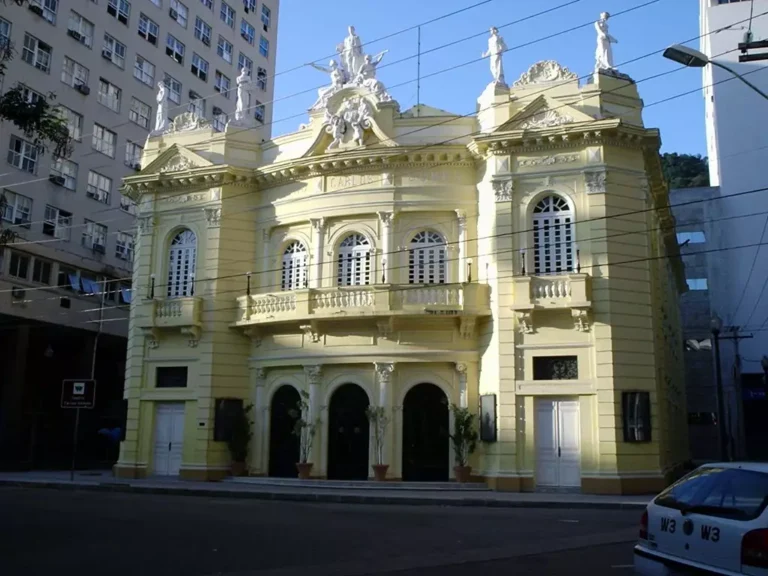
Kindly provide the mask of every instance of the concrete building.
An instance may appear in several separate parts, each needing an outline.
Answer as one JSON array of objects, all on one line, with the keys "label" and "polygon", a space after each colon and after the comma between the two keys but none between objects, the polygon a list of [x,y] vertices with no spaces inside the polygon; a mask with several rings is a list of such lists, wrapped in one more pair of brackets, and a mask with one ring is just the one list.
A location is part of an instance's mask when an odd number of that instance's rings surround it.
[{"label": "concrete building", "polygon": [[[30,102],[54,93],[70,128],[75,150],[67,159],[57,159],[36,149],[16,126],[6,122],[0,126],[4,162],[0,182],[6,200],[1,227],[17,232],[18,241],[0,250],[0,313],[6,326],[0,338],[6,361],[0,386],[0,466],[60,465],[69,459],[72,413],[58,409],[61,379],[90,377],[95,334],[101,329],[96,366],[98,408],[85,416],[83,431],[84,460],[102,460],[106,451],[93,429],[121,424],[124,352],[127,338],[136,205],[119,191],[120,179],[139,170],[145,141],[155,122],[157,82],[168,85],[170,118],[191,110],[210,119],[214,130],[222,131],[235,105],[235,80],[243,66],[250,68],[254,84],[248,113],[254,116],[253,138],[269,138],[272,107],[278,10],[278,1],[166,0],[137,1],[119,0],[32,0],[21,8],[11,3],[0,13],[0,42],[10,42],[17,51],[1,81],[4,90],[22,83]],[[100,323],[100,287],[109,281]]]},{"label": "concrete building", "polygon": [[478,99],[479,117],[462,117],[424,105],[401,111],[374,73],[352,82],[343,59],[299,130],[262,143],[233,129],[212,145],[213,128],[188,121],[174,131],[148,140],[141,173],[124,178],[125,190],[139,201],[140,208],[127,372],[127,432],[114,473],[126,477],[166,474],[217,480],[230,472],[230,454],[220,432],[224,399],[253,403],[253,436],[246,464],[251,475],[295,476],[300,447],[292,432],[300,390],[307,394],[306,420],[320,422],[309,455],[316,478],[367,479],[376,460],[365,408],[379,405],[391,419],[380,454],[392,480],[447,480],[453,476],[448,403],[480,411],[484,440],[471,460],[475,476],[498,490],[562,488],[594,493],[648,492],[662,488],[688,458],[678,298],[685,282],[659,159],[660,133],[642,126],[642,103],[634,83],[624,75],[600,73],[582,87],[577,76],[552,60],[533,65],[511,86],[492,82]]}]

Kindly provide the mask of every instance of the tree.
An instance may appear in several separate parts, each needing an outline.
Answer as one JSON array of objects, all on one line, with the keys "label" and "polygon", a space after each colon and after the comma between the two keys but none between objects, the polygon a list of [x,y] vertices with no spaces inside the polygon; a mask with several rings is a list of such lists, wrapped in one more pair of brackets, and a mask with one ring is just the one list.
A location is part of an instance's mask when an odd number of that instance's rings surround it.
[{"label": "tree", "polygon": [[708,159],[699,155],[695,155],[671,153],[662,154],[662,164],[664,175],[671,189],[699,187],[705,187],[710,185],[708,165]]}]

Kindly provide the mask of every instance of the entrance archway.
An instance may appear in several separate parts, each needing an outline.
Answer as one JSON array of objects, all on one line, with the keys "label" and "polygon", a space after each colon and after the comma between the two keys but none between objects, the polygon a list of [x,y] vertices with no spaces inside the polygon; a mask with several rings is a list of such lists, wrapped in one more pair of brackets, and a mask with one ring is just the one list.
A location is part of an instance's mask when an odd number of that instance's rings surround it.
[{"label": "entrance archway", "polygon": [[327,475],[328,479],[354,480],[366,480],[368,476],[369,442],[369,424],[365,411],[369,404],[368,396],[362,388],[355,384],[344,384],[335,391],[330,399],[328,426],[328,466]]},{"label": "entrance archway", "polygon": [[293,434],[294,425],[299,415],[293,412],[296,408],[300,398],[298,391],[290,385],[282,385],[275,392],[271,401],[270,420],[269,461],[268,474],[273,477],[297,477],[297,470],[295,465],[299,460],[299,438]]},{"label": "entrance archway", "polygon": [[437,386],[426,382],[415,386],[408,391],[403,402],[403,435],[402,458],[402,481],[449,481],[449,409],[446,394]]}]

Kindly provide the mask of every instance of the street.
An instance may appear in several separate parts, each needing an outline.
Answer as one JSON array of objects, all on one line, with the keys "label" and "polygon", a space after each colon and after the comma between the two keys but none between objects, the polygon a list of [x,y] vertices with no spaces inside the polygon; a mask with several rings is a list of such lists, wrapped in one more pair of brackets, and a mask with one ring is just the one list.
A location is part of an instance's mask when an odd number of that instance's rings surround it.
[{"label": "street", "polygon": [[525,574],[570,575],[577,573],[629,575],[640,512],[634,511],[463,508],[416,506],[383,506],[270,502],[234,499],[12,488],[0,488],[0,574],[25,576],[63,574],[82,576],[156,576],[255,576],[393,574],[400,576],[464,574],[481,570],[486,574]]}]

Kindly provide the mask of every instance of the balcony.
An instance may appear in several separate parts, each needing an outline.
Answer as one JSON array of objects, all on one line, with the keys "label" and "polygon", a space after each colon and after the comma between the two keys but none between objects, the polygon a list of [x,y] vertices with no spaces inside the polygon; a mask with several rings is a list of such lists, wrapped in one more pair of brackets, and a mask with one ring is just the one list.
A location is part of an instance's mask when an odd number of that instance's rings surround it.
[{"label": "balcony", "polygon": [[591,284],[589,274],[565,274],[548,276],[529,276],[517,277],[513,279],[514,289],[514,303],[512,308],[517,314],[519,323],[523,332],[529,333],[533,332],[532,323],[532,313],[538,310],[570,310],[577,329],[581,331],[588,331],[588,312],[591,307]]},{"label": "balcony", "polygon": [[179,333],[189,336],[189,345],[195,348],[200,338],[202,323],[202,299],[195,297],[187,297],[161,300],[157,299],[139,303],[137,307],[137,326],[146,334],[150,336],[150,347],[158,347],[159,342],[164,334]]}]

